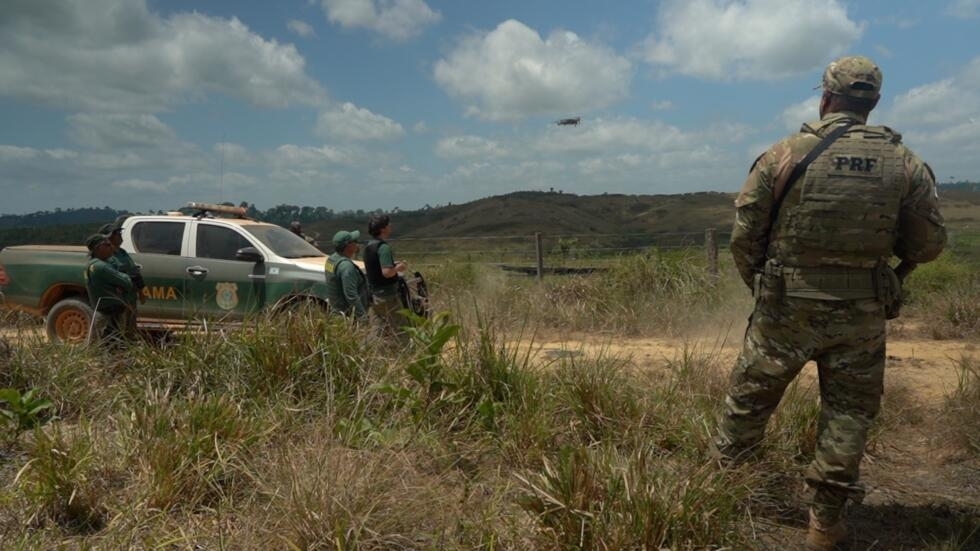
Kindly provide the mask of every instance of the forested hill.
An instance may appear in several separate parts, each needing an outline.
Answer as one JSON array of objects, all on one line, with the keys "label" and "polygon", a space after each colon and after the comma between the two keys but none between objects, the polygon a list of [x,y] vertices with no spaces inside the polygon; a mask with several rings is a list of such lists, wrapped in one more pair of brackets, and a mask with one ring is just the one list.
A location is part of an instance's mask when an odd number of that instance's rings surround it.
[{"label": "forested hill", "polygon": [[[489,197],[467,203],[430,206],[417,210],[392,212],[396,238],[424,237],[525,236],[540,232],[546,236],[562,236],[590,234],[622,237],[667,234],[698,234],[709,228],[717,228],[723,235],[731,229],[734,213],[734,193],[708,192],[665,195],[629,195],[617,194],[579,195],[557,192],[524,191]],[[0,216],[0,247],[21,244],[80,244],[86,236],[122,213],[109,207],[48,211],[16,216]],[[359,230],[366,236],[368,212],[362,210],[338,212],[322,207],[279,205],[264,211],[242,201],[252,218],[286,226],[293,220],[302,221],[305,232],[326,245],[337,230]],[[943,211],[952,227],[974,227],[980,220],[980,183],[961,182],[941,186],[939,190]]]}]

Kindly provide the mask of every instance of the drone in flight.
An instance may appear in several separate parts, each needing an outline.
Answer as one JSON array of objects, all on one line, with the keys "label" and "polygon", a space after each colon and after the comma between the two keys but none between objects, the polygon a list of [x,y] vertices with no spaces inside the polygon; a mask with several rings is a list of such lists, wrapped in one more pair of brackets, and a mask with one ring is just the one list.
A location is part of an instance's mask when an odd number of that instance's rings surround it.
[{"label": "drone in flight", "polygon": [[578,126],[581,121],[581,117],[576,117],[574,118],[569,118],[561,119],[555,122],[556,125],[561,126]]}]

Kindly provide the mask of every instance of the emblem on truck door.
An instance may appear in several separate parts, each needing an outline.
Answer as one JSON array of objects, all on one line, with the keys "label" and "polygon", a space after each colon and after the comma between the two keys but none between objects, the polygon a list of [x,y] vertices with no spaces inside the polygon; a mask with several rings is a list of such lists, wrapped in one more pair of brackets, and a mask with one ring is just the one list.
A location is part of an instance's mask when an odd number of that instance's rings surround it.
[{"label": "emblem on truck door", "polygon": [[230,310],[235,308],[239,301],[237,293],[237,284],[230,282],[220,282],[216,284],[216,301],[218,306],[225,310]]}]

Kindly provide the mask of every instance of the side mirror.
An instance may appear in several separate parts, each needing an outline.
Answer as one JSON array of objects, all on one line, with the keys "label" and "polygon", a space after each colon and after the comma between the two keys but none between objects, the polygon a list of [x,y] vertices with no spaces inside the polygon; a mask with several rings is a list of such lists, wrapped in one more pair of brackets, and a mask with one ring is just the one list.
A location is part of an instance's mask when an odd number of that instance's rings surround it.
[{"label": "side mirror", "polygon": [[261,263],[264,262],[264,258],[260,252],[254,247],[245,247],[236,251],[236,259],[242,261],[257,263]]}]

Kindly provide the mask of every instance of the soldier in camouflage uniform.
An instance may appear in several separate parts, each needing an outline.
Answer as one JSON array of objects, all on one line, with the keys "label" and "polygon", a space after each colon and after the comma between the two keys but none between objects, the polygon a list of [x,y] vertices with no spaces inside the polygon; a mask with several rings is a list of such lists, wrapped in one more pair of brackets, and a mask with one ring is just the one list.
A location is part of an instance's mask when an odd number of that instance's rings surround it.
[{"label": "soldier in camouflage uniform", "polygon": [[[800,132],[780,141],[757,159],[737,199],[731,247],[738,272],[757,300],[735,367],[711,451],[723,463],[744,459],[757,451],[769,419],[787,387],[809,360],[818,363],[821,403],[815,458],[806,471],[806,481],[814,490],[807,543],[809,549],[831,549],[847,535],[842,518],[846,501],[860,502],[864,495],[858,474],[868,429],[878,412],[883,389],[886,307],[900,292],[900,282],[887,262],[894,255],[906,265],[934,260],[945,246],[946,237],[933,175],[929,167],[901,143],[900,135],[887,127],[867,125],[867,117],[878,101],[882,80],[880,69],[868,58],[857,56],[837,59],[825,69],[819,121],[804,124]],[[843,124],[853,125],[810,164],[795,184],[786,185],[795,166],[833,129]]]}]

